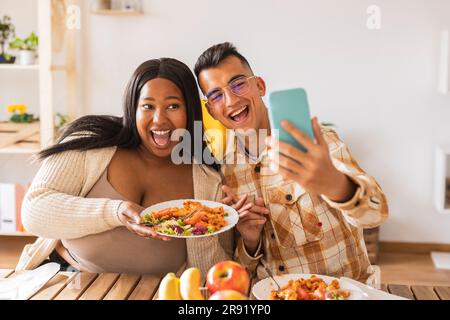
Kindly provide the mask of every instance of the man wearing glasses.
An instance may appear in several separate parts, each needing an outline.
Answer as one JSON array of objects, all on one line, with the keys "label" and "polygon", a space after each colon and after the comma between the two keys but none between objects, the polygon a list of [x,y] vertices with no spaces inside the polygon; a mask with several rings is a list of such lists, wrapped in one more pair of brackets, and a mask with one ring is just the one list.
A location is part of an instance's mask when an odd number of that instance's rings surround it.
[{"label": "man wearing glasses", "polygon": [[[244,146],[244,152],[239,152],[240,148],[234,148],[234,164],[225,163],[221,168],[226,184],[224,190],[227,194],[226,203],[242,209],[237,227],[240,236],[236,250],[236,258],[252,272],[256,272],[260,279],[268,276],[267,269],[275,274],[298,273],[309,273],[349,277],[365,282],[370,275],[370,265],[363,237],[363,228],[372,228],[381,224],[388,216],[387,200],[375,179],[364,172],[352,157],[349,150],[334,131],[320,126],[316,117],[312,122],[315,137],[313,141],[287,121],[283,124],[283,128],[308,149],[307,154],[272,137],[260,142],[261,136],[256,134],[249,137],[257,140],[258,147],[251,152],[248,148],[250,139],[241,139],[237,134],[235,143]],[[207,100],[206,107],[211,116],[222,123],[226,128],[244,131],[266,130],[271,134],[267,110],[262,98],[266,92],[265,82],[261,77],[255,76],[247,60],[229,43],[222,43],[209,48],[199,57],[194,70],[201,89]],[[279,154],[269,147],[279,146]]]}]

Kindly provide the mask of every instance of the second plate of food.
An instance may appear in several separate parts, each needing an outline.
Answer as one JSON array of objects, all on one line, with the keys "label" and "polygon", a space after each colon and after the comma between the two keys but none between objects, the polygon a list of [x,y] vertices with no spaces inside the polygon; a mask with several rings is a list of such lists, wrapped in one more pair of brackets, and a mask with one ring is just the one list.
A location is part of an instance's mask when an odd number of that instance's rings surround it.
[{"label": "second plate of food", "polygon": [[206,237],[224,232],[234,227],[238,221],[239,217],[238,213],[234,208],[218,202],[206,200],[181,199],[179,200],[173,200],[159,203],[145,209],[141,214],[143,218],[143,222],[147,224],[159,234],[165,236],[177,238],[193,238]]},{"label": "second plate of food", "polygon": [[253,287],[252,292],[256,299],[261,300],[368,300],[368,295],[357,286],[347,282],[343,283],[337,278],[325,275],[303,274],[285,274],[287,275],[274,276],[275,281],[283,288],[279,291],[274,281],[270,278],[266,278],[256,283]]}]

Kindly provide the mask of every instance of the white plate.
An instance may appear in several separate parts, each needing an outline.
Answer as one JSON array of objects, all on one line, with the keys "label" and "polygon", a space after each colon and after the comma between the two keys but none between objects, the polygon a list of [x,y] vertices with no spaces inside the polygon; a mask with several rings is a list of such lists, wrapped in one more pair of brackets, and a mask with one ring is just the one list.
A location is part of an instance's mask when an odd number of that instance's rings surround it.
[{"label": "white plate", "polygon": [[199,202],[203,205],[213,208],[219,207],[223,207],[225,212],[228,214],[225,218],[227,225],[215,232],[203,235],[182,236],[178,235],[169,235],[164,233],[156,232],[160,235],[168,237],[177,238],[199,238],[206,237],[219,234],[228,230],[232,228],[237,224],[239,217],[238,212],[233,208],[227,205],[218,202],[206,200],[186,199],[181,199],[179,200],[173,200],[159,203],[147,208],[141,212],[141,216],[146,214],[150,214],[154,211],[157,211],[172,207],[177,207],[182,208],[185,201],[192,201]]},{"label": "white plate", "polygon": [[[340,289],[352,292],[350,296],[347,300],[366,300],[368,297],[366,293],[357,286],[351,283],[341,283],[338,278],[322,275],[315,274],[318,277],[324,280],[328,284],[330,284],[332,280],[338,280],[340,284]],[[272,290],[276,290],[277,288],[276,283],[275,285],[270,277],[257,282],[253,287],[252,292],[257,300],[267,300]],[[289,280],[296,280],[302,278],[306,279],[310,278],[313,274],[285,274],[287,275],[275,276],[274,277],[278,284],[282,287],[287,284]]]}]

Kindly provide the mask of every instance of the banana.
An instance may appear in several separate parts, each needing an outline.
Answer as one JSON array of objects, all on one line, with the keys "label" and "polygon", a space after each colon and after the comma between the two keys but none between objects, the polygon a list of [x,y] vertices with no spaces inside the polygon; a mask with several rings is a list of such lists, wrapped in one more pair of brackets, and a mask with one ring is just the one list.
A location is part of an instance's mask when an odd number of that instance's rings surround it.
[{"label": "banana", "polygon": [[158,296],[158,300],[182,300],[180,293],[180,279],[173,273],[168,273],[162,280],[159,287]]},{"label": "banana", "polygon": [[200,290],[201,282],[201,271],[197,268],[187,268],[183,273],[180,278],[180,289],[181,297],[185,300],[205,300]]}]

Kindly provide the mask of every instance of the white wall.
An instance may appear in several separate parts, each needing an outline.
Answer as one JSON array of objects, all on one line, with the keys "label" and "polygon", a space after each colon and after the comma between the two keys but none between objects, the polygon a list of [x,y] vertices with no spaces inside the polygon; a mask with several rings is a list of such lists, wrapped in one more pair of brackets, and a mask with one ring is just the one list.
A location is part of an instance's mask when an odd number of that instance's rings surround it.
[{"label": "white wall", "polygon": [[[124,86],[135,67],[146,59],[164,56],[179,58],[192,67],[199,54],[210,45],[224,41],[232,41],[250,61],[256,73],[264,77],[270,90],[303,85],[308,91],[312,112],[322,120],[337,124],[340,133],[364,168],[378,179],[389,199],[391,217],[382,227],[381,239],[387,241],[450,243],[450,216],[438,214],[432,205],[433,167],[433,149],[436,144],[450,142],[450,97],[436,94],[439,32],[442,27],[450,28],[450,0],[379,0],[375,1],[357,0],[284,1],[266,0],[253,1],[231,0],[225,2],[203,0],[189,1],[144,0],[145,17],[107,17],[86,15],[82,25],[84,38],[85,106],[90,113],[121,114],[121,100]],[[382,9],[381,29],[374,31],[366,28],[367,7],[373,3]]]},{"label": "white wall", "polygon": [[[381,239],[387,241],[450,243],[450,217],[436,212],[433,206],[433,151],[437,144],[450,143],[450,97],[437,94],[438,41],[441,28],[450,28],[450,1],[446,0],[282,0],[237,0],[221,1],[199,0],[184,1],[166,0],[143,0],[145,15],[141,17],[110,17],[89,15],[87,5],[83,9],[82,33],[84,50],[82,56],[84,101],[80,106],[84,113],[121,114],[121,100],[125,84],[136,66],[146,59],[165,56],[178,58],[192,67],[199,54],[210,45],[225,41],[232,41],[250,61],[256,73],[266,80],[269,90],[302,85],[308,92],[312,112],[321,120],[337,124],[341,136],[351,148],[362,167],[377,178],[387,195],[391,213],[389,220],[382,226]],[[366,26],[367,7],[374,3],[382,9],[381,30],[368,30]]]}]

